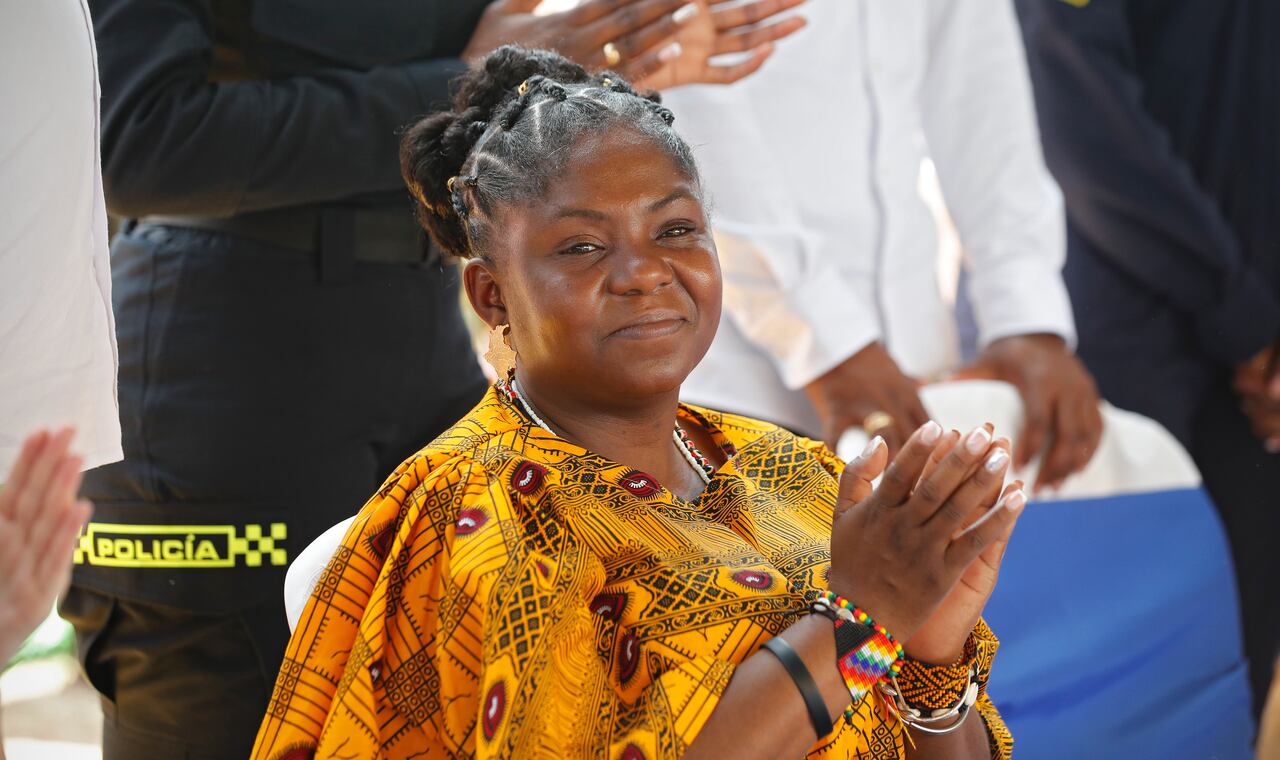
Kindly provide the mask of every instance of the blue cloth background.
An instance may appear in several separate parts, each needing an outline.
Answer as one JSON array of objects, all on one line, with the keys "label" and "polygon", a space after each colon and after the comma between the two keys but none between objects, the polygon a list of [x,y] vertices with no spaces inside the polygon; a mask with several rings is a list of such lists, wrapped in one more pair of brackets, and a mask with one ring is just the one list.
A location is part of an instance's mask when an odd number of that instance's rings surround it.
[{"label": "blue cloth background", "polygon": [[1202,489],[1188,489],[1096,499],[1029,504],[1007,551],[997,589],[984,614],[1001,641],[988,690],[1014,733],[1016,760],[1144,760],[1248,760],[1253,730],[1239,630],[1237,600],[1229,552],[1214,508]]}]

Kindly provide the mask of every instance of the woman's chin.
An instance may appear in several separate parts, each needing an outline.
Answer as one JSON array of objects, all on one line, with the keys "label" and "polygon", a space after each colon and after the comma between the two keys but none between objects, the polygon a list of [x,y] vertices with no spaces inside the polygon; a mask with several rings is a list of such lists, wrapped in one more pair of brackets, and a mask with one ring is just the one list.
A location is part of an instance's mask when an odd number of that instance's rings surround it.
[{"label": "woman's chin", "polygon": [[610,374],[623,393],[638,398],[666,395],[678,391],[693,369],[695,363],[669,356],[657,357],[644,361],[634,361],[616,365]]}]

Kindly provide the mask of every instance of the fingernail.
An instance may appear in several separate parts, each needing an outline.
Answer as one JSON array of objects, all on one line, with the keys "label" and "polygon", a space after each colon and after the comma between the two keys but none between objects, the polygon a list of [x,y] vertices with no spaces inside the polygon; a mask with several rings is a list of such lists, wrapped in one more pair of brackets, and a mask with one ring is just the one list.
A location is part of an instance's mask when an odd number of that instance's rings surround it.
[{"label": "fingernail", "polygon": [[1006,496],[1002,504],[1004,508],[1015,514],[1024,508],[1027,501],[1025,493],[1020,489],[1015,489]]},{"label": "fingernail", "polygon": [[967,437],[965,441],[965,446],[968,452],[975,455],[980,453],[990,444],[992,437],[991,432],[984,427],[979,426],[972,431]]},{"label": "fingernail", "polygon": [[921,441],[927,445],[932,445],[936,444],[942,434],[942,427],[931,420],[921,427]]},{"label": "fingernail", "polygon": [[994,474],[1002,470],[1009,460],[1009,454],[1002,448],[997,448],[988,458],[985,464],[987,471]]},{"label": "fingernail", "polygon": [[680,24],[697,14],[698,8],[697,3],[689,2],[672,13],[672,19],[676,24]]},{"label": "fingernail", "polygon": [[665,63],[675,60],[682,54],[682,45],[678,42],[672,42],[661,50],[657,56],[658,60]]},{"label": "fingernail", "polygon": [[870,439],[861,454],[859,458],[864,460],[868,459],[874,455],[884,443],[884,440],[881,436],[877,435]]}]

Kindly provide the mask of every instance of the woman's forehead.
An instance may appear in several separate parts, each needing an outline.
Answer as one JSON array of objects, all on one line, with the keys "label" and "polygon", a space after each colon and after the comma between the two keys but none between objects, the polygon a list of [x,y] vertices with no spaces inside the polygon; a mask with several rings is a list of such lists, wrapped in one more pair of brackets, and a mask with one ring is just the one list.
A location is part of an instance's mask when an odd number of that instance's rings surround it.
[{"label": "woman's forehead", "polygon": [[696,181],[677,160],[651,138],[628,129],[615,129],[605,133],[586,137],[574,145],[572,156],[529,210],[542,217],[560,217],[573,210],[608,213],[610,209],[651,210],[681,197],[701,202]]}]

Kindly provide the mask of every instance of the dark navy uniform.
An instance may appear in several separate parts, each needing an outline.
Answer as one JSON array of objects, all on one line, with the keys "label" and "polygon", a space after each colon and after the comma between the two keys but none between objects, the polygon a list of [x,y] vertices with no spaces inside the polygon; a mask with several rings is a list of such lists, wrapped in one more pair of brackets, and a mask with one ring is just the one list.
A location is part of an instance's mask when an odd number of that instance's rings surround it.
[{"label": "dark navy uniform", "polygon": [[461,319],[455,270],[435,257],[416,224],[397,166],[401,128],[448,101],[448,84],[465,66],[458,58],[487,0],[92,0],[102,91],[104,181],[109,209],[126,221],[111,250],[120,353],[120,400],[126,460],[88,474],[85,490],[97,508],[79,548],[73,586],[62,610],[76,625],[85,670],[104,700],[106,758],[246,757],[267,703],[287,638],[282,598],[283,572],[296,553],[325,528],[354,513],[398,463],[464,414],[481,396],[485,387]]},{"label": "dark navy uniform", "polygon": [[1018,0],[1048,164],[1063,188],[1069,220],[1069,247],[1065,274],[1077,318],[1081,356],[1109,401],[1157,419],[1190,448],[1224,520],[1236,562],[1256,706],[1260,710],[1280,643],[1280,553],[1274,545],[1280,533],[1280,455],[1269,454],[1251,432],[1230,384],[1233,367],[1280,340],[1280,44],[1280,4],[1272,0]]}]

